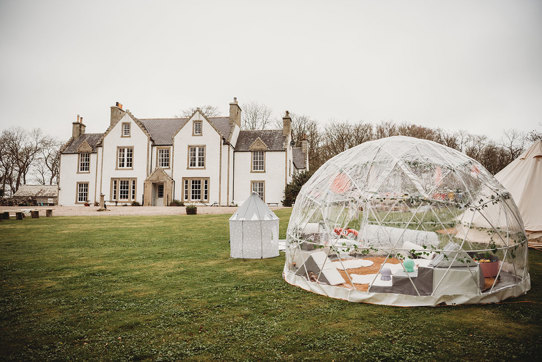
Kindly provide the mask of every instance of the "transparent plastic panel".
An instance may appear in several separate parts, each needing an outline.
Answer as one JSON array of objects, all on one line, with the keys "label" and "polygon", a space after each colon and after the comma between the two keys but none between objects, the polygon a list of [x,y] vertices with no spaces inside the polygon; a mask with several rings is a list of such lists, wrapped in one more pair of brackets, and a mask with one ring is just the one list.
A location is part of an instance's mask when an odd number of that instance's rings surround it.
[{"label": "transparent plastic panel", "polygon": [[476,161],[457,151],[433,142],[405,137],[392,137],[362,144],[338,155],[324,164],[303,187],[297,198],[288,227],[285,270],[295,276],[295,284],[324,295],[343,296],[352,293],[387,293],[412,297],[420,296],[437,298],[467,295],[472,298],[487,295],[523,282],[528,278],[527,242],[519,212],[508,192]]}]

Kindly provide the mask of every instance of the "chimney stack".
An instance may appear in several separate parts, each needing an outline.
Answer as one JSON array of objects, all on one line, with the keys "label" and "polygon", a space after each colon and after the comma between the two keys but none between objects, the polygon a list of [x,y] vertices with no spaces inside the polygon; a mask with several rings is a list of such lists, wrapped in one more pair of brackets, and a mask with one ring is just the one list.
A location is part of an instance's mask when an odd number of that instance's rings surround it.
[{"label": "chimney stack", "polygon": [[233,101],[230,105],[229,117],[230,125],[233,127],[235,123],[239,127],[241,127],[241,111],[242,111],[239,105],[236,97],[234,97]]},{"label": "chimney stack", "polygon": [[111,110],[110,127],[112,127],[123,117],[126,112],[123,110],[123,106],[120,102],[116,102],[115,106],[111,106]]},{"label": "chimney stack", "polygon": [[301,147],[302,151],[306,156],[308,152],[308,142],[306,134],[303,134],[303,137],[301,143]]},{"label": "chimney stack", "polygon": [[77,115],[77,121],[72,123],[72,136],[73,138],[77,138],[83,134],[85,133],[86,126],[82,123],[84,118],[79,115]]},{"label": "chimney stack", "polygon": [[289,113],[289,111],[287,111],[286,110],[285,115],[283,118],[283,136],[288,137],[290,134],[291,136],[291,119]]}]

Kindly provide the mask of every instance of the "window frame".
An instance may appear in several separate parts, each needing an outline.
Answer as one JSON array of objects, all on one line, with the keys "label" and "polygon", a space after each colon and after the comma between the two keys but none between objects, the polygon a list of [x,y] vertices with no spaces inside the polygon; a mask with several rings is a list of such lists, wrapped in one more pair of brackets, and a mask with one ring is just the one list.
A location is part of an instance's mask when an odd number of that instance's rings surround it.
[{"label": "window frame", "polygon": [[[195,169],[202,170],[206,169],[206,154],[207,156],[206,149],[206,145],[188,145],[187,148],[187,169]],[[199,149],[203,149],[203,166],[191,166],[190,163],[190,156],[191,158],[190,152],[191,148],[195,148],[196,150],[196,164],[198,164],[199,156]]]},{"label": "window frame", "polygon": [[[207,203],[209,202],[210,194],[210,177],[182,177],[182,199],[184,202]],[[193,189],[192,184],[193,181],[201,181],[200,188],[200,198],[195,200],[192,196],[193,194]]]},{"label": "window frame", "polygon": [[[254,192],[258,193],[258,194],[262,200],[263,201],[265,202],[265,193],[266,195],[265,188],[265,180],[251,180],[250,187],[250,194],[252,194]],[[254,191],[254,184],[259,184],[260,182],[263,186],[263,191],[262,189],[263,197],[261,197],[257,191]]]},{"label": "window frame", "polygon": [[[172,157],[171,147],[163,146],[165,147],[157,147],[156,152],[156,166],[165,169],[170,169],[171,167],[171,155]],[[160,151],[164,151],[162,150],[167,150],[168,152],[168,166],[166,167],[161,166],[160,163]]]},{"label": "window frame", "polygon": [[[131,123],[129,122],[122,122],[121,127],[121,137],[123,138],[127,138],[131,137]],[[128,133],[126,135],[125,132],[126,128],[128,131]],[[124,127],[127,126],[127,128]]]},{"label": "window frame", "polygon": [[[123,177],[117,178],[115,177],[110,179],[110,202],[118,202],[125,203],[132,202],[137,200],[137,178],[127,178]],[[128,195],[127,199],[119,199],[120,191],[120,181],[124,181],[128,182],[128,189],[127,191]]]},{"label": "window frame", "polygon": [[[82,204],[90,202],[89,197],[90,191],[90,187],[89,182],[76,182],[75,195],[75,203],[78,204]],[[80,192],[79,188],[83,185],[86,185],[86,190],[87,196],[85,201],[80,201],[79,195],[80,197]]]},{"label": "window frame", "polygon": [[[201,120],[193,120],[192,125],[192,136],[203,136],[203,121]],[[200,127],[200,133],[196,133],[196,125],[197,123]]]},{"label": "window frame", "polygon": [[[78,153],[78,166],[77,173],[83,173],[85,174],[90,173],[90,152],[82,152]],[[88,159],[88,166],[87,164],[88,169],[86,171],[82,170],[81,169],[83,155],[87,155]]]},{"label": "window frame", "polygon": [[[251,151],[251,173],[265,173],[266,171],[266,151],[260,150],[254,150],[256,151]],[[255,167],[256,161],[255,163],[255,158],[256,154],[258,154],[261,153],[262,155],[262,161],[261,159],[263,169],[261,170],[256,170]]]},{"label": "window frame", "polygon": [[[117,146],[116,159],[116,170],[133,170],[134,160],[134,146]],[[130,149],[131,151],[131,167],[119,167],[120,150],[122,149],[126,149],[124,150]],[[127,156],[127,152],[125,152],[124,155],[124,163],[126,164],[128,159]]]}]

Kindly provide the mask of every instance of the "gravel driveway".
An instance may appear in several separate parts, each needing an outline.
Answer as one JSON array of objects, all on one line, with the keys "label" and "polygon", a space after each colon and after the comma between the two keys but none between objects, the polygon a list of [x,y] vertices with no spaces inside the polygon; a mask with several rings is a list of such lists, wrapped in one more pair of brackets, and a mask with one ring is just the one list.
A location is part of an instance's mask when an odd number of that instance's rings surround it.
[{"label": "gravel driveway", "polygon": [[[137,207],[127,206],[108,206],[106,211],[97,211],[99,207],[71,206],[37,207],[23,206],[12,207],[0,206],[0,212],[9,210],[13,217],[15,211],[28,210],[40,210],[40,216],[45,216],[45,209],[53,209],[53,216],[109,216],[132,215],[182,215],[186,214],[185,207],[170,207],[160,206],[147,207],[141,206]],[[198,206],[198,214],[232,214],[236,211],[237,207],[220,207]],[[272,210],[280,209],[282,207],[271,207]]]}]

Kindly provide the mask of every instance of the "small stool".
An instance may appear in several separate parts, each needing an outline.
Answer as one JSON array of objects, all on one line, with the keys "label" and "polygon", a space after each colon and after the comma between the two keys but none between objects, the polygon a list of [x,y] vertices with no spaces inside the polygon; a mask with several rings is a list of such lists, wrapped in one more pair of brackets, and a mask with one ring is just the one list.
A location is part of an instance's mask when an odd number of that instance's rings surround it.
[{"label": "small stool", "polygon": [[46,217],[52,217],[53,214],[53,210],[51,209],[46,209]]},{"label": "small stool", "polygon": [[39,218],[39,211],[37,210],[32,210],[31,213],[31,217],[34,218]]},{"label": "small stool", "polygon": [[16,212],[16,220],[23,220],[24,217],[24,213],[22,212]]}]

